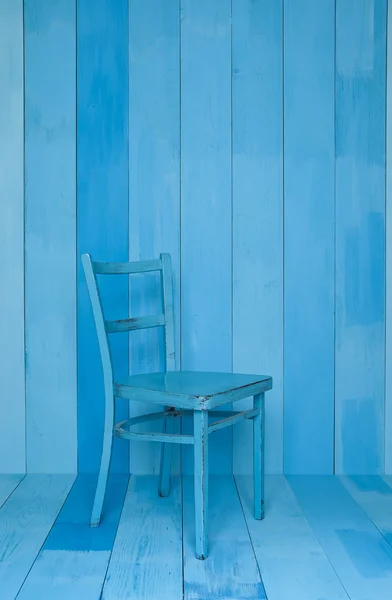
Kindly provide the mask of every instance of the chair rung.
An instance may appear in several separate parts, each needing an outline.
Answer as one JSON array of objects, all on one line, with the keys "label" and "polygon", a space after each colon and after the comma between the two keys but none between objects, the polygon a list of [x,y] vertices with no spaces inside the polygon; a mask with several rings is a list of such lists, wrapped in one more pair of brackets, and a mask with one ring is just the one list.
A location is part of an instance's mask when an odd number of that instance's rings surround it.
[{"label": "chair rung", "polygon": [[125,332],[130,331],[158,327],[165,325],[165,317],[162,313],[161,315],[156,315],[143,317],[123,319],[123,320],[106,321],[106,331],[109,333]]},{"label": "chair rung", "polygon": [[144,273],[163,270],[161,260],[157,259],[155,260],[123,263],[111,262],[93,262],[93,269],[96,274],[104,274],[108,275],[123,274],[131,274]]}]

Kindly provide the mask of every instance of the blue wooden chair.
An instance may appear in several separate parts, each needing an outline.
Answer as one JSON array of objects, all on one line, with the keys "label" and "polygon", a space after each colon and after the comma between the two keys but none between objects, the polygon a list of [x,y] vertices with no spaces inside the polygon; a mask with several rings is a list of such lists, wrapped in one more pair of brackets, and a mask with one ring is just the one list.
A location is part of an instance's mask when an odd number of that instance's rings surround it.
[{"label": "blue wooden chair", "polygon": [[[194,444],[194,484],[196,527],[196,557],[204,560],[208,553],[208,438],[211,433],[247,419],[253,419],[254,501],[254,517],[262,520],[264,512],[264,393],[272,388],[272,377],[225,373],[176,371],[174,339],[172,277],[171,257],[167,254],[161,254],[159,259],[142,262],[118,263],[94,262],[89,254],[83,254],[82,260],[91,301],[97,332],[103,368],[105,397],[105,414],[102,455],[90,526],[99,526],[107,481],[112,445],[113,433],[120,438],[162,442],[159,487],[159,496],[167,496],[170,492],[170,471],[172,443]],[[163,314],[114,321],[105,320],[96,275],[106,275],[146,273],[155,271],[161,273],[163,300]],[[120,380],[114,380],[108,335],[152,327],[163,327],[165,334],[165,372],[129,376]],[[163,412],[139,416],[117,424],[114,423],[114,397],[161,405],[165,407]],[[188,413],[193,414],[194,428],[193,435],[173,434],[173,419]],[[132,431],[132,425],[160,418],[164,421],[163,433],[141,433]],[[231,403],[253,395],[253,408],[240,412],[214,411],[217,407]],[[208,416],[218,418],[209,425]]]}]

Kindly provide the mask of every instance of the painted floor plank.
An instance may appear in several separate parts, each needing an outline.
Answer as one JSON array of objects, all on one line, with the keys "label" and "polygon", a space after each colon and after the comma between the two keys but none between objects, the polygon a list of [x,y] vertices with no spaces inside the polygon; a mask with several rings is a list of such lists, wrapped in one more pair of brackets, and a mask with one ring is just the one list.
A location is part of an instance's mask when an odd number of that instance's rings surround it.
[{"label": "painted floor plank", "polygon": [[390,600],[392,591],[392,548],[337,478],[326,476],[303,477],[299,476],[289,476],[288,480],[314,532],[346,590],[351,600]]},{"label": "painted floor plank", "polygon": [[340,478],[343,484],[355,500],[361,507],[379,530],[392,547],[392,482],[388,477],[376,476],[353,476],[349,477],[345,476]]},{"label": "painted floor plank", "polygon": [[3,505],[17,487],[22,479],[23,479],[24,475],[10,474],[4,474],[0,476],[0,507]]},{"label": "painted floor plank", "polygon": [[262,599],[266,598],[256,560],[253,551],[233,476],[211,476],[209,485],[209,556],[204,562],[195,558],[195,523],[193,478],[189,476],[183,478],[184,558],[184,600],[227,600],[231,599],[242,600]]},{"label": "painted floor plank", "polygon": [[161,599],[180,600],[182,596],[182,552],[181,533],[182,529],[181,506],[181,486],[179,477],[173,478],[171,494],[166,498],[159,498],[158,493],[158,478],[154,476],[131,476],[125,501],[101,600],[157,600]]},{"label": "painted floor plank", "polygon": [[34,598],[41,600],[96,600],[100,597],[123,505],[129,477],[125,474],[110,474],[105,500],[103,518],[99,528],[89,528],[89,521],[96,485],[96,475],[79,475],[45,543],[18,596],[18,600],[30,600]]},{"label": "painted floor plank", "polygon": [[28,573],[58,514],[67,496],[74,480],[74,475],[27,475],[9,499],[0,510],[0,580],[1,600],[14,600]]},{"label": "painted floor plank", "polygon": [[291,599],[312,600],[324,598],[330,600],[347,600],[348,596],[310,526],[285,477],[278,475],[266,477],[266,515],[264,521],[258,521],[253,518],[253,481],[251,476],[237,476],[236,479],[245,516],[268,599],[269,600],[287,600]]}]

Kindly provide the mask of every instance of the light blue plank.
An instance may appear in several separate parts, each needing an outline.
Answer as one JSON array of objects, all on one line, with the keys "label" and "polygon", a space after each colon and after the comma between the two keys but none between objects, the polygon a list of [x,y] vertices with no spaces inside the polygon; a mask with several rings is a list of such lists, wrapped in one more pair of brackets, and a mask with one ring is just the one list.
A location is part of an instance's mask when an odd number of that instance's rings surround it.
[{"label": "light blue plank", "polygon": [[76,376],[76,179],[76,113],[75,98],[76,90],[75,71],[76,63],[75,2],[71,0],[26,0],[24,16],[25,30],[25,182],[26,332],[26,403],[27,469],[31,472],[64,473],[75,472],[77,467],[77,399]]},{"label": "light blue plank", "polygon": [[182,598],[182,545],[181,541],[182,529],[181,494],[180,478],[174,478],[170,497],[158,498],[158,478],[151,476],[132,476],[130,481],[102,596],[102,600],[136,600],[171,599],[176,600]]},{"label": "light blue plank", "polygon": [[[90,0],[79,0],[77,7],[77,44],[78,50],[77,65],[78,155],[77,159],[78,179],[78,377],[78,464],[80,472],[93,472],[98,470],[101,453],[104,411],[102,370],[91,308],[80,259],[81,253],[90,252],[95,260],[119,262],[128,260],[128,26],[128,0],[95,0],[93,10]],[[108,277],[102,276],[101,286],[105,317],[111,319],[127,318],[128,314],[128,276]],[[128,373],[128,333],[115,335],[112,341],[113,359],[117,373]],[[119,472],[129,472],[129,450],[127,441],[114,440],[112,470]],[[116,421],[125,420],[128,415],[128,404],[122,400],[117,403]]]},{"label": "light blue plank", "polygon": [[[386,138],[386,358],[385,365],[392,365],[392,15],[391,4],[389,4],[387,14],[387,71],[386,92],[387,96],[386,101]],[[385,399],[386,403],[385,410],[385,472],[392,475],[392,370],[386,367],[385,380]]]},{"label": "light blue plank", "polygon": [[[129,177],[129,196],[130,260],[153,259],[158,257],[161,252],[171,253],[174,275],[174,300],[177,365],[180,366],[180,286],[179,282],[180,272],[180,96],[179,29],[180,23],[179,0],[165,0],[158,3],[153,0],[133,0],[130,4],[130,82],[129,114],[130,132]],[[133,332],[130,337],[130,363],[131,373],[142,373],[160,370],[164,353],[162,331]],[[150,274],[131,278],[130,293],[131,316],[154,314],[162,312],[160,274]],[[156,444],[140,444],[134,441],[131,445],[131,473],[157,473],[159,468],[160,446]],[[130,411],[132,416],[149,411],[149,405],[133,402]],[[173,453],[173,471],[179,471],[179,447]]]},{"label": "light blue plank", "polygon": [[330,476],[299,477],[291,476],[289,482],[308,520],[333,567],[341,581],[349,597],[353,600],[391,600],[392,567],[392,548],[341,484],[337,478]]},{"label": "light blue plank", "polygon": [[71,600],[96,600],[100,597],[112,549],[123,504],[128,481],[128,475],[122,474],[109,475],[105,508],[101,525],[97,528],[89,528],[90,513],[95,491],[96,477],[92,475],[81,475],[77,478],[67,499],[18,596],[18,600]]},{"label": "light blue plank", "polygon": [[14,600],[45,540],[65,500],[74,480],[74,476],[68,475],[51,476],[38,474],[40,475],[27,475],[6,503],[0,508],[0,546],[1,550],[0,573],[0,587],[2,600]]},{"label": "light blue plank", "polygon": [[386,0],[356,1],[354,11],[352,0],[338,0],[336,21],[336,250],[336,472],[346,474],[374,474],[384,472],[384,416],[385,286],[385,80],[386,58]]},{"label": "light blue plank", "polygon": [[1,361],[0,378],[0,412],[2,416],[0,423],[0,473],[25,472],[25,376],[24,353],[24,157],[24,119],[23,28],[23,0],[2,0],[0,7],[0,160],[1,167],[0,186],[1,209],[0,230],[0,256],[2,257],[0,271],[1,290],[0,295],[0,312],[2,319],[0,342],[0,357]]},{"label": "light blue plank", "polygon": [[325,599],[332,600],[348,600],[347,595],[335,572],[310,526],[285,477],[279,476],[266,476],[265,517],[264,521],[258,521],[253,518],[253,491],[252,478],[247,476],[237,476],[236,479],[247,524],[267,595],[268,600],[298,599],[303,600]]},{"label": "light blue plank", "polygon": [[[231,179],[231,0],[182,0],[181,5],[181,286],[182,367],[187,370],[232,371],[232,283],[231,240],[232,236]],[[232,468],[232,430],[228,429],[216,434],[211,441],[211,472],[230,472]],[[189,452],[184,450],[184,471],[191,471],[193,462]]]},{"label": "light blue plank", "polygon": [[17,487],[22,479],[24,475],[12,474],[2,474],[0,477],[0,507],[6,502],[9,497]]},{"label": "light blue plank", "polygon": [[213,600],[217,599],[228,600],[261,600],[266,598],[238,495],[233,477],[229,475],[217,475],[211,479],[209,489],[209,556],[205,561],[196,559],[195,554],[195,518],[193,478],[189,476],[183,477],[184,553],[184,600]]},{"label": "light blue plank", "polygon": [[334,385],[334,17],[334,0],[284,0],[284,221],[284,388],[284,470],[288,473],[333,473]]},{"label": "light blue plank", "polygon": [[340,480],[352,496],[383,535],[392,547],[392,484],[391,480],[384,476],[353,476],[349,477],[345,476],[340,478]]},{"label": "light blue plank", "polygon": [[[273,376],[273,390],[266,395],[266,472],[281,473],[283,466],[283,194],[282,160],[283,156],[282,35],[282,0],[270,0],[255,3],[251,0],[234,0],[232,8],[233,134],[233,371],[238,372],[266,373]],[[235,473],[251,473],[252,437],[252,424],[247,422],[233,429],[234,447],[233,465]],[[248,408],[252,405],[250,400],[235,404],[235,410]]]}]

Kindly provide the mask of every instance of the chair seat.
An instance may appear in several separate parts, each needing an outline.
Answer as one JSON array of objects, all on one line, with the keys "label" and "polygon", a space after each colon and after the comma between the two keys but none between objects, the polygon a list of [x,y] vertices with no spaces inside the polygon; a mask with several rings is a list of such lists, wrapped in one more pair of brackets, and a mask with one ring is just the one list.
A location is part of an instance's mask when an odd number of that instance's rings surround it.
[{"label": "chair seat", "polygon": [[272,378],[268,376],[225,373],[186,371],[171,371],[145,374],[130,376],[115,383],[115,395],[119,397],[124,398],[169,405],[182,408],[190,408],[202,410],[208,410],[217,406],[233,402],[268,390],[272,388]]}]

